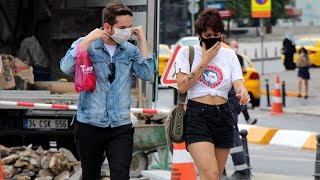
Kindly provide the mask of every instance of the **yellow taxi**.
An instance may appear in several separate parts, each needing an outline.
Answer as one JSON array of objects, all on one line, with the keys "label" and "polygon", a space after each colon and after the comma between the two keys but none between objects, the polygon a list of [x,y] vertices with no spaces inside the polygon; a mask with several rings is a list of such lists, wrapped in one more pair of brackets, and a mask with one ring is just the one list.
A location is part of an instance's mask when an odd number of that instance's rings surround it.
[{"label": "yellow taxi", "polygon": [[[312,38],[303,38],[299,39],[295,42],[296,46],[296,52],[294,55],[294,62],[296,62],[299,56],[298,51],[303,47],[308,51],[308,55],[311,61],[312,65],[316,66],[320,66],[320,38],[315,38],[316,37]],[[284,55],[281,56],[282,61],[284,61]]]},{"label": "yellow taxi", "polygon": [[159,72],[159,77],[161,77],[166,66],[167,62],[169,59],[171,55],[171,53],[168,45],[164,44],[160,44],[159,47],[159,64],[158,68]]},{"label": "yellow taxi", "polygon": [[252,107],[255,107],[260,105],[260,98],[261,94],[260,83],[260,77],[259,72],[255,69],[251,60],[248,56],[241,54],[240,54],[243,58],[244,62],[245,70],[243,75],[245,83],[244,83],[250,95]]}]

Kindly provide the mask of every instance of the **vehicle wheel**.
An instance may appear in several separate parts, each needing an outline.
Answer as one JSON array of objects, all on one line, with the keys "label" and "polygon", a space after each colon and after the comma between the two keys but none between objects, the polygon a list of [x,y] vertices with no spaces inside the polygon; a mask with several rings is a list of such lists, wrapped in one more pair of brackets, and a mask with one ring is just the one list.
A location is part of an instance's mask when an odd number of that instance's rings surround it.
[{"label": "vehicle wheel", "polygon": [[130,167],[130,177],[133,178],[137,178],[141,177],[141,172],[142,170],[146,170],[148,167],[148,162],[147,155],[143,152],[142,152],[135,154],[132,158],[132,159]]}]

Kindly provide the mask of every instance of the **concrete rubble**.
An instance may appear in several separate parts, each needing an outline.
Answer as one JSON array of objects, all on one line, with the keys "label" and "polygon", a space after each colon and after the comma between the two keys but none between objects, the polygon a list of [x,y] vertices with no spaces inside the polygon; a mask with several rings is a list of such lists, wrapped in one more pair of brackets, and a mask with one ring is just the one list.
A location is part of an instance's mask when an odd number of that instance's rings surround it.
[{"label": "concrete rubble", "polygon": [[[29,147],[24,147],[26,146],[8,148],[0,145],[1,160],[3,172],[4,179],[21,180],[28,180],[32,179],[39,180],[64,180],[68,179],[76,173],[76,172],[81,170],[81,164],[73,155],[69,150],[62,148],[58,150],[43,150],[41,146],[36,150],[34,150]],[[78,180],[81,178],[78,176]]]}]

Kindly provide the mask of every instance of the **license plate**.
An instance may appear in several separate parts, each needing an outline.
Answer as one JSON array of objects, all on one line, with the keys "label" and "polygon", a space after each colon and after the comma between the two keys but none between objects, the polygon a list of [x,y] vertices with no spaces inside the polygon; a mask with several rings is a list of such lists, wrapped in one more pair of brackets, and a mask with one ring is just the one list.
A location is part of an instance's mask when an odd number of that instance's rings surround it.
[{"label": "license plate", "polygon": [[68,120],[66,119],[25,119],[24,122],[24,128],[27,129],[68,129]]}]

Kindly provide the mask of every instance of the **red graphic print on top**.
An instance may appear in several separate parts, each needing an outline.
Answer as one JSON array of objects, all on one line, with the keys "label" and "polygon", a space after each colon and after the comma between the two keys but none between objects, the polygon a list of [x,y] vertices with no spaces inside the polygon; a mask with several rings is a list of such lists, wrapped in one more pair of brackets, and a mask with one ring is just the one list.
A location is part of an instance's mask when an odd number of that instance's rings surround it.
[{"label": "red graphic print on top", "polygon": [[205,70],[199,78],[198,80],[203,84],[208,87],[213,89],[219,85],[220,85],[223,80],[223,74],[220,68],[216,67],[217,66],[212,66],[208,65]]}]

